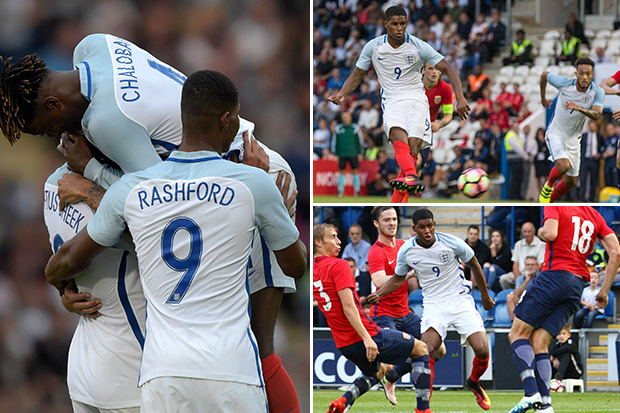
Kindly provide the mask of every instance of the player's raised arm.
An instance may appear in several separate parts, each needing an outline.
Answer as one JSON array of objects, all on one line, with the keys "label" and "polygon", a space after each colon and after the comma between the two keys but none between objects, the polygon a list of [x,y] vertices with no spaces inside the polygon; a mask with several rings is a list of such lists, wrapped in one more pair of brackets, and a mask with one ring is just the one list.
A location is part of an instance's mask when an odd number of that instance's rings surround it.
[{"label": "player's raised arm", "polygon": [[378,347],[362,323],[359,312],[356,306],[354,296],[352,290],[349,288],[345,288],[338,291],[338,295],[342,304],[343,310],[346,317],[349,322],[358,335],[361,337],[366,348],[366,355],[369,361],[374,361],[378,353]]},{"label": "player's raised arm", "polygon": [[58,289],[62,295],[64,289],[65,281],[72,278],[87,267],[93,258],[106,247],[100,245],[93,240],[88,233],[86,227],[73,238],[62,245],[56,254],[51,257],[46,267],[45,272],[46,278],[48,282]]},{"label": "player's raised arm", "polygon": [[444,58],[440,62],[435,65],[435,67],[448,76],[451,85],[455,93],[457,101],[457,112],[460,118],[463,120],[467,119],[470,108],[465,97],[464,96],[461,81],[456,71],[450,63]]},{"label": "player's raised arm", "polygon": [[615,234],[611,233],[601,239],[601,243],[609,256],[609,259],[606,266],[605,274],[605,279],[596,298],[598,308],[604,308],[607,306],[608,298],[608,294],[612,284],[613,284],[620,262],[620,244]]},{"label": "player's raised arm", "polygon": [[620,89],[613,89],[613,86],[617,85],[618,83],[613,77],[609,77],[599,84],[599,85],[605,92],[605,94],[610,95],[620,95]]},{"label": "player's raised arm", "polygon": [[328,97],[328,100],[336,104],[340,104],[346,96],[347,96],[351,93],[358,87],[367,71],[359,68],[360,67],[355,67],[353,73],[347,78],[340,91],[335,94]]},{"label": "player's raised arm", "polygon": [[474,255],[466,264],[471,270],[475,278],[478,287],[480,291],[482,300],[483,306],[486,310],[491,310],[494,306],[495,303],[493,299],[491,299],[487,289],[486,279],[484,275],[483,270],[478,261]]},{"label": "player's raised arm", "polygon": [[550,108],[551,104],[551,102],[546,99],[546,95],[547,77],[549,73],[545,71],[541,73],[540,80],[540,88],[541,102],[542,106],[546,108]]}]

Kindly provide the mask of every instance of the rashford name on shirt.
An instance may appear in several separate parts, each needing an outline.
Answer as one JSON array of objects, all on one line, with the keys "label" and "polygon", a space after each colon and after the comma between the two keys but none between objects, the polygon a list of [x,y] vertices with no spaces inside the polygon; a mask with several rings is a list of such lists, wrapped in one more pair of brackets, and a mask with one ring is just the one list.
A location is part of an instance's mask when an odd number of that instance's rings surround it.
[{"label": "rashford name on shirt", "polygon": [[160,186],[155,185],[146,190],[142,189],[136,193],[141,210],[165,203],[196,200],[215,203],[224,206],[230,205],[234,198],[235,194],[234,189],[228,186],[223,187],[217,183],[197,182],[192,181],[188,182],[165,183]]}]

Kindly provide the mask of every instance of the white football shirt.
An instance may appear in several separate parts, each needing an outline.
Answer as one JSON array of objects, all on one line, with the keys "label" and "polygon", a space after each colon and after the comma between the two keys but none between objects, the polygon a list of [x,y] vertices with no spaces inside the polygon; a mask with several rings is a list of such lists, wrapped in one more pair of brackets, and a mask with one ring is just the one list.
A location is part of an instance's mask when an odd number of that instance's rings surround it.
[{"label": "white football shirt", "polygon": [[381,95],[383,100],[415,100],[428,103],[423,86],[421,72],[424,62],[428,62],[434,66],[442,60],[443,56],[434,50],[430,45],[414,36],[405,33],[404,43],[397,48],[393,48],[388,41],[388,34],[370,40],[365,46],[356,64],[358,68],[367,71],[372,63],[376,71],[381,88]]},{"label": "white football shirt", "polygon": [[452,235],[435,232],[436,242],[429,248],[424,248],[416,242],[417,236],[411,238],[405,242],[398,252],[395,274],[399,276],[406,276],[410,267],[415,270],[423,295],[424,302],[436,302],[449,300],[450,298],[471,292],[471,282],[465,279],[460,259],[467,263],[474,255],[474,251],[461,239]]},{"label": "white football shirt", "polygon": [[579,92],[576,87],[576,79],[570,79],[550,72],[547,77],[548,83],[557,88],[559,93],[552,119],[547,129],[547,133],[556,136],[562,137],[567,141],[575,140],[579,139],[582,134],[584,124],[587,117],[579,111],[566,109],[567,102],[573,102],[578,105],[590,110],[593,106],[599,106],[603,107],[603,102],[605,95],[605,91],[593,82],[585,92]]},{"label": "white football shirt", "polygon": [[[96,257],[85,271],[74,279],[81,292],[87,292],[102,301],[101,316],[95,319],[80,317],[69,350],[67,380],[70,399],[103,409],[116,409],[140,406],[140,391],[138,387],[138,377],[144,339],[146,305],[139,278],[136,255],[120,249],[108,248]],[[57,182],[68,170],[66,163],[50,176],[45,185],[44,217],[49,233],[49,240],[54,252],[66,241],[72,238],[82,229],[86,227],[93,215],[92,211],[85,203],[67,204],[63,212],[59,211],[58,189]]]},{"label": "white football shirt", "polygon": [[91,239],[102,245],[114,245],[128,225],[136,246],[142,283],[147,304],[146,336],[139,384],[156,377],[176,376],[263,385],[260,363],[256,341],[250,327],[250,307],[247,281],[248,263],[255,231],[259,231],[270,249],[277,251],[292,245],[300,235],[289,217],[278,190],[268,175],[257,168],[226,161],[213,151],[185,152],[174,151],[167,160],[143,171],[125,175],[107,191],[97,212],[87,227]]}]

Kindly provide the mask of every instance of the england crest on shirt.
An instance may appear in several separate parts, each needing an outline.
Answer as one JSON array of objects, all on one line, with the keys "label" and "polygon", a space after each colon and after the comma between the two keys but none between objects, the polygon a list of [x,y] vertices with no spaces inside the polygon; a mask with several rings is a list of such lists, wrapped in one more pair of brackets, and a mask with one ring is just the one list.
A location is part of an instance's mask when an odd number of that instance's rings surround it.
[{"label": "england crest on shirt", "polygon": [[411,65],[415,64],[417,61],[417,55],[415,54],[407,54],[403,57],[405,57],[406,64]]},{"label": "england crest on shirt", "polygon": [[445,264],[445,263],[449,262],[450,258],[450,253],[446,251],[447,252],[442,252],[439,257],[441,262]]},{"label": "england crest on shirt", "polygon": [[584,104],[588,106],[589,105],[592,103],[592,97],[589,95],[585,95],[584,98]]}]

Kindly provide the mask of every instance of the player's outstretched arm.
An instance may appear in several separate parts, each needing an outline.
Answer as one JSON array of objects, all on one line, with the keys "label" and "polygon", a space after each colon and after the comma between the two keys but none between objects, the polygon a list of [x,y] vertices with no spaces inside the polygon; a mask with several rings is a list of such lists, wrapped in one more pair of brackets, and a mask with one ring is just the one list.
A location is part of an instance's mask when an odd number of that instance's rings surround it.
[{"label": "player's outstretched arm", "polygon": [[88,233],[86,227],[73,238],[62,245],[56,254],[51,257],[46,267],[45,272],[47,281],[59,290],[61,295],[64,291],[65,281],[72,278],[86,268],[94,257],[105,248],[93,241]]},{"label": "player's outstretched arm", "polygon": [[355,67],[354,71],[346,80],[343,86],[340,91],[335,94],[328,97],[328,100],[334,103],[339,105],[343,100],[347,96],[351,93],[358,87],[367,71],[358,68],[360,67]]},{"label": "player's outstretched arm", "polygon": [[349,287],[338,291],[338,295],[342,304],[344,313],[347,319],[355,331],[361,337],[366,348],[366,355],[369,361],[373,362],[379,352],[378,351],[378,347],[362,323],[359,312],[356,306],[354,296],[352,291]]},{"label": "player's outstretched arm", "polygon": [[600,120],[602,116],[603,108],[600,106],[594,106],[590,109],[584,108],[578,105],[573,102],[566,102],[566,110],[576,110],[582,113],[588,117],[596,121]]},{"label": "player's outstretched arm", "polygon": [[541,73],[540,80],[540,88],[541,102],[542,106],[546,108],[550,108],[551,104],[551,102],[546,99],[546,95],[547,77],[549,73],[545,71]]},{"label": "player's outstretched arm", "polygon": [[491,310],[494,306],[495,302],[490,298],[486,281],[482,268],[479,263],[475,255],[471,260],[466,263],[470,269],[475,278],[476,283],[480,291],[482,300],[483,306],[486,310]]},{"label": "player's outstretched arm", "polygon": [[620,95],[620,89],[613,89],[613,87],[617,84],[616,80],[612,77],[609,77],[599,84],[599,88],[600,86],[605,92],[605,94],[610,95]]},{"label": "player's outstretched arm", "polygon": [[278,264],[285,274],[294,278],[300,278],[305,274],[307,263],[307,251],[304,243],[299,238],[295,243],[282,250],[274,251]]},{"label": "player's outstretched arm", "polygon": [[608,298],[608,294],[612,284],[613,284],[620,262],[620,244],[615,234],[611,233],[601,239],[601,243],[609,256],[609,259],[606,266],[605,274],[605,279],[596,298],[598,308],[604,308],[607,306]]},{"label": "player's outstretched arm", "polygon": [[435,66],[439,70],[447,75],[450,81],[451,86],[455,93],[457,101],[457,112],[462,121],[463,120],[467,119],[470,108],[465,97],[464,96],[461,81],[456,71],[450,63],[444,58]]},{"label": "player's outstretched arm", "polygon": [[394,276],[390,276],[388,280],[374,293],[370,294],[367,298],[367,302],[371,304],[378,304],[381,298],[398,289],[406,280],[406,276],[394,275]]}]

